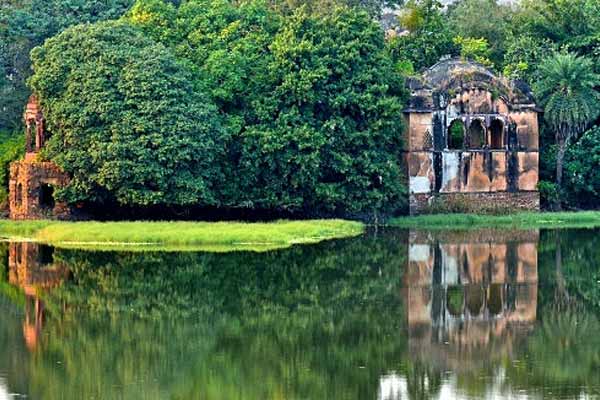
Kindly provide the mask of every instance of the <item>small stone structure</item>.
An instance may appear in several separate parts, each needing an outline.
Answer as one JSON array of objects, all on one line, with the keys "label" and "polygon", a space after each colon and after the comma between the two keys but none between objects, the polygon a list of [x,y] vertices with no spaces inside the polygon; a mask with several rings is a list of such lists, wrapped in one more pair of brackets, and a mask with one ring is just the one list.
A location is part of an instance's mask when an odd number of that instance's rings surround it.
[{"label": "small stone structure", "polygon": [[425,72],[420,79],[411,79],[408,83],[411,93],[409,107],[405,109],[406,127],[404,138],[411,214],[436,211],[436,207],[444,211],[462,211],[466,212],[510,210],[539,210],[539,194],[537,190],[539,155],[539,143],[538,109],[528,87],[524,84],[498,77],[481,65],[459,59],[448,59],[438,63]]},{"label": "small stone structure", "polygon": [[12,163],[10,167],[9,192],[9,200],[10,218],[17,220],[49,218],[69,219],[71,215],[69,206],[65,203],[54,201],[54,189],[68,184],[69,178],[57,165],[51,162],[38,162],[38,154],[48,138],[45,129],[45,122],[38,102],[35,96],[31,96],[26,109],[24,117],[26,125],[26,154],[24,160]]}]

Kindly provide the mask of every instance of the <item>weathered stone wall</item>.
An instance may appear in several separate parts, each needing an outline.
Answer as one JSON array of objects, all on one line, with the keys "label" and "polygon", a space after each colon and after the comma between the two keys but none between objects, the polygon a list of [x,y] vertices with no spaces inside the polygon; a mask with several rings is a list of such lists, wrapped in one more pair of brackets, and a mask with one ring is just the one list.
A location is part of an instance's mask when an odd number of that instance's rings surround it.
[{"label": "weathered stone wall", "polygon": [[71,215],[70,208],[66,203],[60,202],[55,202],[53,208],[41,203],[43,186],[48,185],[54,188],[58,188],[66,186],[69,182],[69,177],[55,164],[51,162],[39,162],[28,160],[11,163],[10,169],[9,192],[9,198],[10,218],[15,220],[38,219],[46,218],[69,219]]},{"label": "weathered stone wall", "polygon": [[465,213],[499,213],[519,211],[538,211],[540,206],[540,199],[539,192],[535,191],[527,192],[522,191],[520,192],[491,192],[469,193],[457,193],[411,194],[409,198],[411,214],[446,213],[458,212]]},{"label": "weathered stone wall", "polygon": [[[438,204],[443,200],[453,202],[445,207],[438,207],[441,211],[488,212],[491,202],[508,202],[492,204],[493,208],[539,210],[539,201],[534,200],[535,195],[513,196],[518,192],[536,192],[539,170],[539,134],[538,111],[530,94],[505,79],[494,76],[492,72],[479,65],[456,59],[440,62],[426,72],[421,79],[408,80],[412,92],[409,105],[405,112],[407,131],[402,134],[407,142],[404,147],[407,153],[405,158],[408,188],[411,196],[411,213],[416,214],[426,209],[433,213],[437,207],[424,207],[421,198],[435,199]],[[458,193],[474,195],[465,197],[444,196]]]}]

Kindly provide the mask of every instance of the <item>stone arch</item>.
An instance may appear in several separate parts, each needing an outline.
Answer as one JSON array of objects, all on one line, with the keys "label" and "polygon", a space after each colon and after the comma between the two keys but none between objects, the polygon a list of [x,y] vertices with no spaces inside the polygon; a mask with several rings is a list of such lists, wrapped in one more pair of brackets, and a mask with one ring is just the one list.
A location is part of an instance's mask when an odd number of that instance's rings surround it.
[{"label": "stone arch", "polygon": [[460,119],[456,119],[452,121],[448,128],[448,132],[447,145],[448,149],[464,149],[464,140],[466,131],[464,122]]},{"label": "stone arch", "polygon": [[469,148],[474,149],[482,148],[485,144],[485,135],[486,131],[484,125],[480,119],[475,119],[471,121],[469,126],[468,137],[468,142]]},{"label": "stone arch", "polygon": [[489,132],[490,138],[489,144],[491,149],[504,149],[505,147],[504,142],[505,144],[504,131],[505,131],[504,126],[504,122],[501,120],[496,118],[491,121]]},{"label": "stone arch", "polygon": [[466,299],[467,307],[471,316],[478,316],[482,313],[485,303],[485,296],[483,288],[479,285],[471,285],[466,288]]},{"label": "stone arch", "polygon": [[464,304],[464,291],[462,286],[458,286],[454,287],[448,287],[446,295],[446,307],[451,316],[458,317],[463,314]]},{"label": "stone arch", "polygon": [[503,309],[504,298],[503,293],[503,288],[501,284],[493,284],[489,286],[487,305],[488,303],[488,310],[491,315],[496,316],[500,315],[502,313]]}]

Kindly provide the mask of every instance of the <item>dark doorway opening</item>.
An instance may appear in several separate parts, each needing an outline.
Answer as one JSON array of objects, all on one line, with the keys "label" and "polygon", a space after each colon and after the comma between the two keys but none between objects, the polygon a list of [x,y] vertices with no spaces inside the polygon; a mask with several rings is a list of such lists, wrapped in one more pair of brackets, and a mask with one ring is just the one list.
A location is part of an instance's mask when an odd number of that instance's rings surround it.
[{"label": "dark doorway opening", "polygon": [[54,260],[53,256],[54,254],[54,248],[46,245],[40,245],[39,250],[39,256],[38,260],[41,266],[45,266],[53,264]]},{"label": "dark doorway opening", "polygon": [[469,148],[475,149],[482,148],[485,142],[485,129],[482,123],[479,119],[476,119],[471,122],[469,129]]},{"label": "dark doorway opening", "polygon": [[15,199],[15,201],[16,205],[20,207],[22,205],[23,197],[23,193],[22,195],[23,189],[23,187],[21,183],[19,183],[16,188]]},{"label": "dark doorway opening", "polygon": [[52,185],[46,184],[42,184],[40,188],[40,207],[47,209],[54,209],[55,205],[54,194],[54,189]]},{"label": "dark doorway opening", "polygon": [[503,122],[495,118],[490,125],[490,149],[504,149],[504,126]]}]

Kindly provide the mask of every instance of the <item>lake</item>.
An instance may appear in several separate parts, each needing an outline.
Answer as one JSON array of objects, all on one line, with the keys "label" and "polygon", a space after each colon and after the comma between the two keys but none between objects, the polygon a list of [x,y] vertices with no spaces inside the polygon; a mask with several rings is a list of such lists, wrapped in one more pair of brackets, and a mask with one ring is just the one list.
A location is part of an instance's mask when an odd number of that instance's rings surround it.
[{"label": "lake", "polygon": [[202,253],[198,252],[106,252],[62,249],[32,243],[0,243],[0,400],[9,399],[287,399],[591,399],[600,398],[600,230],[487,230],[460,231],[380,230],[355,238],[265,252]]}]

